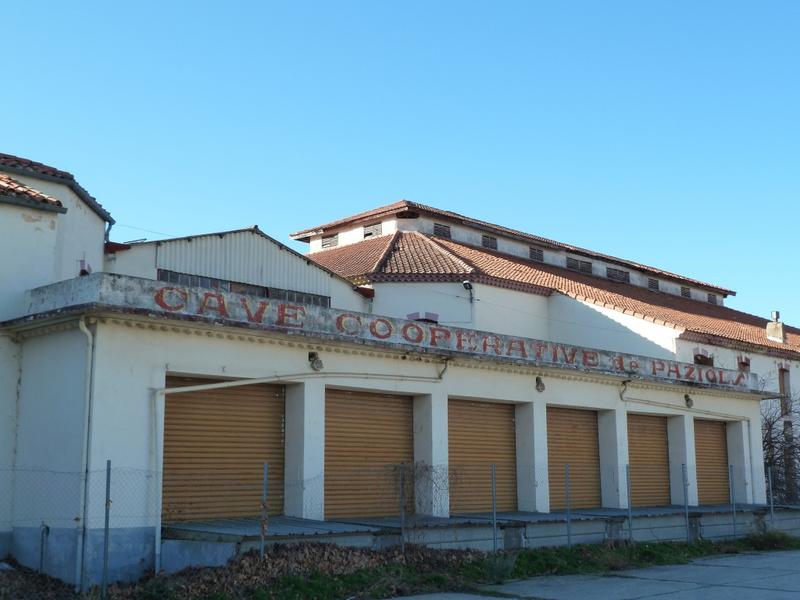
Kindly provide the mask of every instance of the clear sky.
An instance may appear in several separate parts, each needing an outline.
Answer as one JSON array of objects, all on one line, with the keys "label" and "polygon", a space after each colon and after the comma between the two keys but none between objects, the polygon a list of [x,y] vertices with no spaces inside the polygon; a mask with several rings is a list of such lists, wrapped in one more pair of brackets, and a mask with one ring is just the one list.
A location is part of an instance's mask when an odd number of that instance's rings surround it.
[{"label": "clear sky", "polygon": [[30,0],[3,8],[2,150],[69,170],[117,219],[111,238],[120,241],[223,230],[256,224],[284,243],[292,231],[405,198],[649,264],[739,291],[728,305],[764,316],[780,308],[786,321],[800,326],[798,228],[800,221],[800,2],[672,1],[500,2],[386,1],[296,2],[43,2]]}]

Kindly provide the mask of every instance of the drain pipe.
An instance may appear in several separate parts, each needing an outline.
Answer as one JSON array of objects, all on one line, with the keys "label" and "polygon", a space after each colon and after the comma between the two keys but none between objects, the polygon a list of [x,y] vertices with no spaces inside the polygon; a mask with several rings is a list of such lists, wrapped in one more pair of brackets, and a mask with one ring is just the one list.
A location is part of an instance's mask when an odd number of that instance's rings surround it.
[{"label": "drain pipe", "polygon": [[90,464],[92,409],[93,398],[92,396],[95,340],[94,336],[87,326],[86,317],[82,317],[78,322],[79,329],[86,336],[85,371],[85,383],[83,438],[81,465],[79,527],[78,531],[75,572],[75,585],[77,590],[82,592],[84,587],[84,572],[85,550],[87,533],[88,495],[88,478],[90,470]]}]

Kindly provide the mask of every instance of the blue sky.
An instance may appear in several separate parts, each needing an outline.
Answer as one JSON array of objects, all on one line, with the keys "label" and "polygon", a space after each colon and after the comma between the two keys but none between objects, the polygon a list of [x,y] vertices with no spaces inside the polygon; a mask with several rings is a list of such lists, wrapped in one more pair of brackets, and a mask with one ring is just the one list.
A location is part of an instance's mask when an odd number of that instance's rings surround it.
[{"label": "blue sky", "polygon": [[667,269],[739,291],[729,306],[766,316],[777,307],[788,321],[800,325],[797,229],[800,217],[800,2],[671,1],[599,2],[157,2],[40,2],[31,0],[3,10],[4,81],[1,150],[70,170],[118,219],[111,238],[119,241],[214,231],[256,225],[284,242],[292,231],[405,198]]}]

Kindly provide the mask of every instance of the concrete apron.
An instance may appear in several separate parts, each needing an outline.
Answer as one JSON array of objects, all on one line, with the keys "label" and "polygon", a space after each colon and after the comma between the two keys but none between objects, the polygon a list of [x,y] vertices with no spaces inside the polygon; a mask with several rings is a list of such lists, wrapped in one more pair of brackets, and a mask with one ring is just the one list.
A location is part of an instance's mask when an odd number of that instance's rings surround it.
[{"label": "concrete apron", "polygon": [[[476,549],[484,551],[517,549],[567,545],[566,516],[562,513],[500,513],[495,537],[490,515],[482,514],[448,518],[409,517],[404,528],[398,518],[368,519],[328,522],[280,517],[271,517],[265,545],[308,543],[333,543],[347,546],[380,549],[400,545],[402,535],[406,543],[444,549]],[[162,569],[168,574],[188,567],[220,566],[239,554],[260,547],[259,522],[255,519],[164,525],[161,551]],[[10,556],[26,567],[38,570],[43,563],[43,572],[75,585],[77,529],[73,528],[51,528],[43,546],[39,527],[17,528],[11,531]],[[110,532],[109,561],[109,581],[133,582],[154,568],[154,529],[143,528],[112,528]],[[623,510],[599,509],[595,511],[577,511],[572,514],[570,531],[572,544],[616,543],[628,539],[627,512]],[[639,542],[686,541],[685,515],[678,506],[660,509],[634,510],[634,540]],[[690,515],[690,537],[714,540],[733,538],[733,522],[729,507],[694,507]],[[85,570],[86,584],[93,585],[101,582],[103,551],[103,529],[90,529],[87,534]],[[770,515],[764,507],[749,507],[737,511],[736,533],[738,537],[770,529]],[[775,529],[800,536],[800,509],[781,509],[776,512]]]}]

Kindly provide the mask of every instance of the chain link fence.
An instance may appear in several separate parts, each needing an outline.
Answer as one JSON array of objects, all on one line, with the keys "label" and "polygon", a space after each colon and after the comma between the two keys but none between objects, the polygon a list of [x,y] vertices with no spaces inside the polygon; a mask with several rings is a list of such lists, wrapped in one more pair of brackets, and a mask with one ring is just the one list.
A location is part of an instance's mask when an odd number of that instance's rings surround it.
[{"label": "chain link fence", "polygon": [[[471,523],[492,531],[488,549],[504,549],[503,530],[509,523],[546,522],[556,531],[552,539],[571,545],[585,540],[581,527],[591,519],[614,523],[618,532],[605,537],[620,542],[684,538],[688,543],[700,537],[734,537],[752,532],[751,506],[741,507],[735,499],[743,497],[746,479],[741,467],[719,465],[714,473],[695,477],[696,465],[681,465],[680,471],[664,463],[607,466],[577,463],[527,465],[487,463],[430,466],[410,463],[357,465],[325,464],[326,472],[306,477],[266,464],[239,470],[235,465],[214,469],[197,466],[162,476],[158,472],[107,465],[86,474],[36,469],[0,470],[0,536],[7,535],[9,550],[21,564],[78,584],[100,582],[102,590],[109,581],[141,575],[141,557],[159,556],[161,527],[189,527],[201,532],[206,524],[235,527],[257,540],[260,553],[265,552],[271,536],[285,536],[286,527],[301,517],[323,531],[325,523],[348,523],[399,531],[399,543],[425,543],[419,532],[426,527]],[[762,511],[767,528],[787,530],[797,518],[776,490],[774,469],[766,468],[767,508]],[[715,514],[717,533],[698,531],[697,513]],[[653,519],[671,517],[670,531]],[[549,500],[550,514],[535,513]],[[285,506],[291,506],[295,519],[284,517]]]}]

